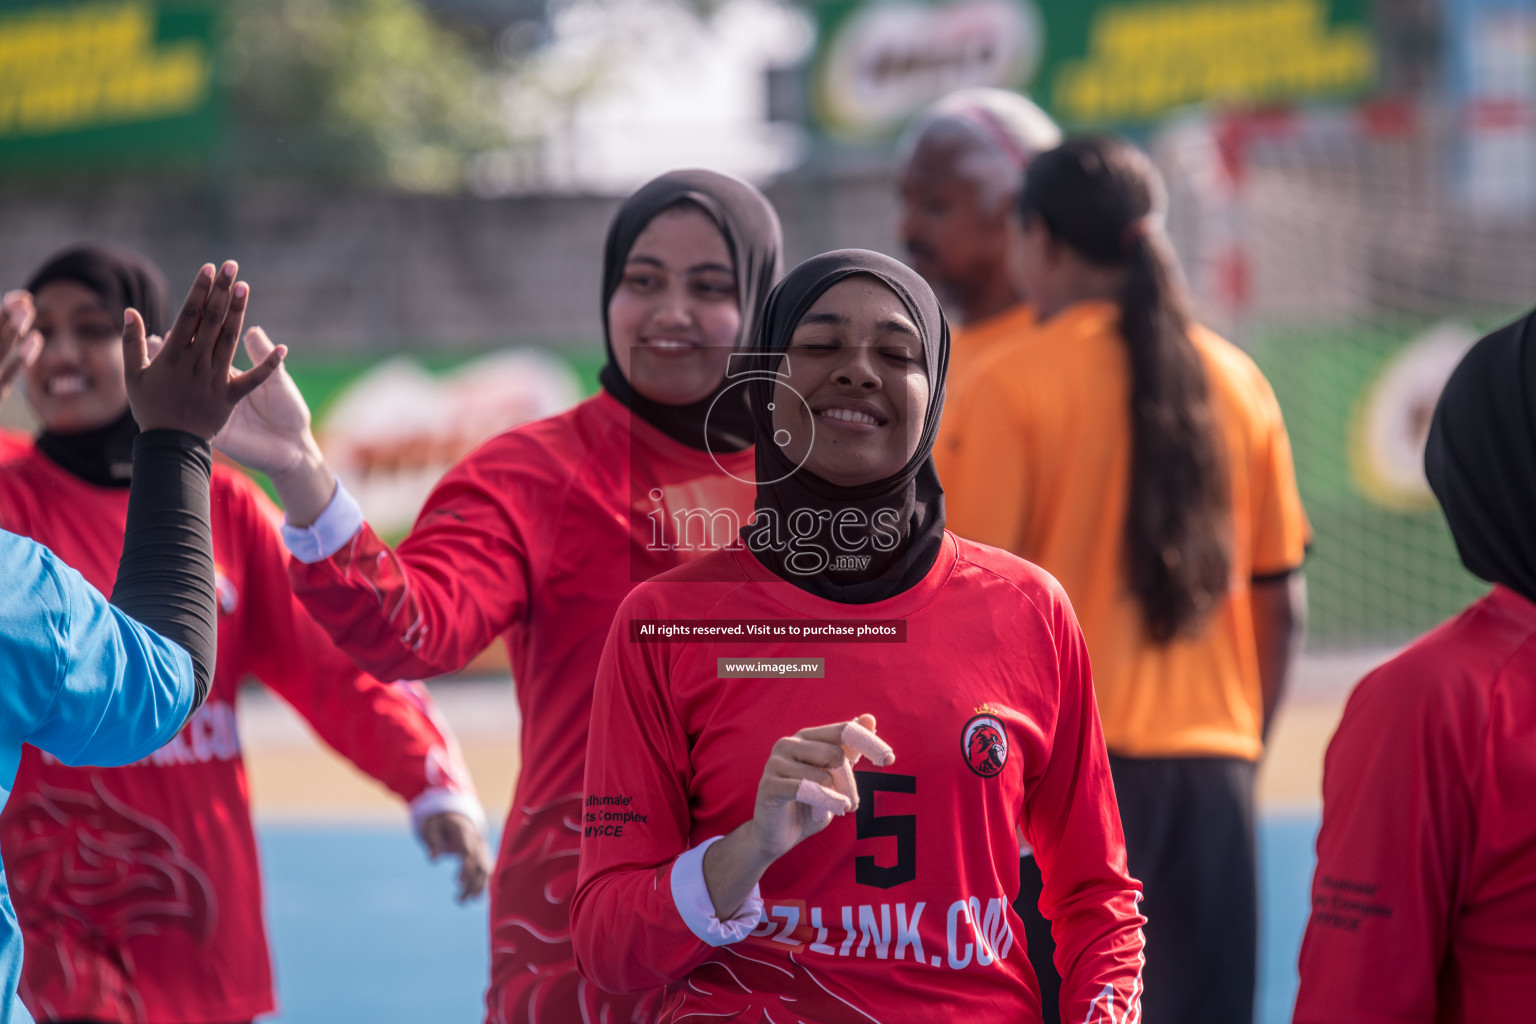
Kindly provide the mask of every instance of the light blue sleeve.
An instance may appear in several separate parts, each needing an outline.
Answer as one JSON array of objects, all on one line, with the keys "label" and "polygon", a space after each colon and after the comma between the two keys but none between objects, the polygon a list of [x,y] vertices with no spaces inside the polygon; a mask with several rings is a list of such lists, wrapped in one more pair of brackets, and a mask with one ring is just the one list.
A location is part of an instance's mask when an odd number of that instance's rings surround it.
[{"label": "light blue sleeve", "polygon": [[0,714],[5,716],[6,733],[51,753],[67,764],[119,765],[143,758],[169,741],[181,727],[192,706],[195,688],[191,659],[183,649],[122,613],[74,571],[33,541],[0,531],[0,579],[0,681]]}]

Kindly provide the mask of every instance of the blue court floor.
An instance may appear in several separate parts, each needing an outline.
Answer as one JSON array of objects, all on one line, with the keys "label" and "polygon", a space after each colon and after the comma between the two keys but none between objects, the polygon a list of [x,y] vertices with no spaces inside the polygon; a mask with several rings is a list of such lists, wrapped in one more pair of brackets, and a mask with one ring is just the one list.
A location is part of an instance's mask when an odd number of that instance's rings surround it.
[{"label": "blue court floor", "polygon": [[[486,902],[460,907],[452,902],[453,870],[449,863],[427,866],[421,849],[397,826],[324,827],[266,823],[258,830],[268,879],[267,901],[282,1013],[266,1020],[288,1024],[334,1024],[338,1021],[367,1021],[371,1024],[478,1024],[488,963]],[[1259,1024],[1287,1023],[1295,991],[1295,961],[1305,924],[1317,821],[1315,814],[1268,815],[1261,823],[1262,919]]]}]

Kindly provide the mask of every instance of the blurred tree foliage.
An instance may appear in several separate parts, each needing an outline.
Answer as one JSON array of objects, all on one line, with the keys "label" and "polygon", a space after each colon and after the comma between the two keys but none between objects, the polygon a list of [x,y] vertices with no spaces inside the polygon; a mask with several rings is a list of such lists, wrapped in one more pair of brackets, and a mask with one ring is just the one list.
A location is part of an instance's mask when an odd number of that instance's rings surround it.
[{"label": "blurred tree foliage", "polygon": [[497,61],[491,40],[450,28],[427,12],[417,0],[243,0],[228,6],[228,72],[233,158],[243,173],[341,178],[420,191],[455,191],[463,184],[467,165],[475,155],[505,144],[508,136],[498,87],[507,69]]}]

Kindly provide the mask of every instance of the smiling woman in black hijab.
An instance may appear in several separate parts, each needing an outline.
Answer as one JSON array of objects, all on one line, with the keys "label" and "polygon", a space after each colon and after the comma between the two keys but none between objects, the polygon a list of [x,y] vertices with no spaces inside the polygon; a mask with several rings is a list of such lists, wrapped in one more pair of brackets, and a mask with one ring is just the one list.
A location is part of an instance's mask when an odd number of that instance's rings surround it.
[{"label": "smiling woman in black hijab", "polygon": [[1536,727],[1536,312],[1487,336],[1469,351],[1447,383],[1434,414],[1425,454],[1426,473],[1467,569],[1495,585],[1490,593],[1364,678],[1351,696],[1327,754],[1312,906],[1331,911],[1312,915],[1301,952],[1296,1024],[1386,1020],[1497,1020],[1530,1000],[1536,949],[1536,818]]},{"label": "smiling woman in black hijab", "polygon": [[620,206],[606,236],[602,296],[608,362],[601,374],[603,391],[558,416],[513,428],[484,443],[449,472],[432,493],[410,536],[392,550],[375,535],[322,461],[300,396],[283,378],[255,395],[251,414],[234,422],[222,450],[273,477],[287,515],[292,581],[309,611],[356,662],[388,678],[433,676],[459,670],[500,635],[507,645],[523,722],[522,764],[491,886],[491,969],[486,1018],[497,1021],[652,1020],[656,994],[613,994],[581,981],[569,943],[569,909],[583,809],[583,757],[598,655],[617,606],[634,584],[730,541],[752,506],[750,431],[742,389],[726,390],[727,361],[755,332],[764,298],[779,268],[779,221],[762,193],[730,176],[695,169],[666,174],[643,187]]},{"label": "smiling woman in black hijab", "polygon": [[[854,605],[881,600],[906,590],[927,573],[937,557],[944,530],[943,495],[931,455],[942,411],[949,346],[949,329],[931,289],[919,275],[898,261],[877,253],[857,249],[829,252],[800,264],[772,294],[751,359],[767,372],[752,374],[750,409],[756,434],[757,522],[743,530],[749,547],[773,572],[818,596]],[[856,301],[894,294],[902,312],[879,325],[881,333],[858,339],[848,336],[848,316],[833,289]],[[834,367],[840,357],[857,352],[865,356]],[[923,388],[914,390],[895,383],[917,381],[920,372]],[[840,473],[844,483],[827,478],[829,473]]]},{"label": "smiling woman in black hijab", "polygon": [[98,486],[127,488],[131,479],[133,441],[140,431],[129,410],[119,341],[125,309],[138,309],[150,336],[164,333],[164,280],[156,268],[134,254],[99,245],[81,245],[56,254],[34,272],[25,284],[38,309],[36,325],[46,344],[28,371],[28,397],[44,426],[35,445],[47,457],[76,476]]},{"label": "smiling woman in black hijab", "polygon": [[[756,333],[756,314],[780,273],[780,225],[775,211],[758,190],[732,177],[704,170],[679,170],[655,178],[624,201],[610,225],[604,251],[602,310],[607,361],[598,375],[603,388],[640,418],[675,440],[695,448],[724,452],[740,451],[751,444],[751,424],[739,394],[710,411],[723,386],[728,353],[749,343]],[[629,307],[614,302],[624,288],[658,269],[654,255],[635,249],[654,220],[665,211],[689,210],[701,212],[724,240],[732,261],[728,266],[706,258],[684,268],[695,290],[718,289],[740,310],[740,326],[728,347],[698,334],[677,338],[665,338],[666,323],[637,324],[623,315]],[[620,340],[616,351],[614,340],[617,326]]]},{"label": "smiling woman in black hijab", "polygon": [[[914,273],[877,253],[849,250],[821,255],[795,268],[770,296],[762,327],[735,380],[749,389],[757,439],[757,514],[735,549],[717,551],[637,586],[617,612],[599,670],[587,755],[588,820],[572,914],[573,940],[583,974],[610,991],[668,985],[662,1019],[764,1017],[830,1022],[950,1018],[985,1024],[1040,1018],[1039,996],[1013,909],[1021,833],[1035,845],[1045,879],[1042,906],[1055,925],[1066,965],[1063,1020],[1135,1019],[1140,990],[1139,885],[1126,874],[1124,846],[1081,633],[1061,588],[1035,565],[948,534],[930,454],[942,404],[948,333],[931,291]],[[861,756],[890,771],[851,769]]]}]

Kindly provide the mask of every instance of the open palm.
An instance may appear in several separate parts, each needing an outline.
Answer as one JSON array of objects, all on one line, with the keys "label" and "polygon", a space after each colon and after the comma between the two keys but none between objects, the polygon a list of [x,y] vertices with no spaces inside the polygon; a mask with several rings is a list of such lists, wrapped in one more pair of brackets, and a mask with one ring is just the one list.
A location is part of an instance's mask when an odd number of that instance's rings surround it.
[{"label": "open palm", "polygon": [[[311,413],[302,395],[286,369],[282,367],[254,391],[235,410],[224,427],[213,439],[213,445],[226,455],[248,468],[272,475],[291,469],[319,449],[311,430]],[[275,347],[262,329],[257,327],[247,331],[243,338],[246,354],[254,364],[260,364]]]},{"label": "open palm", "polygon": [[13,291],[6,293],[0,306],[0,400],[4,399],[14,381],[36,360],[43,346],[41,334],[34,329],[35,310],[30,293]]}]

